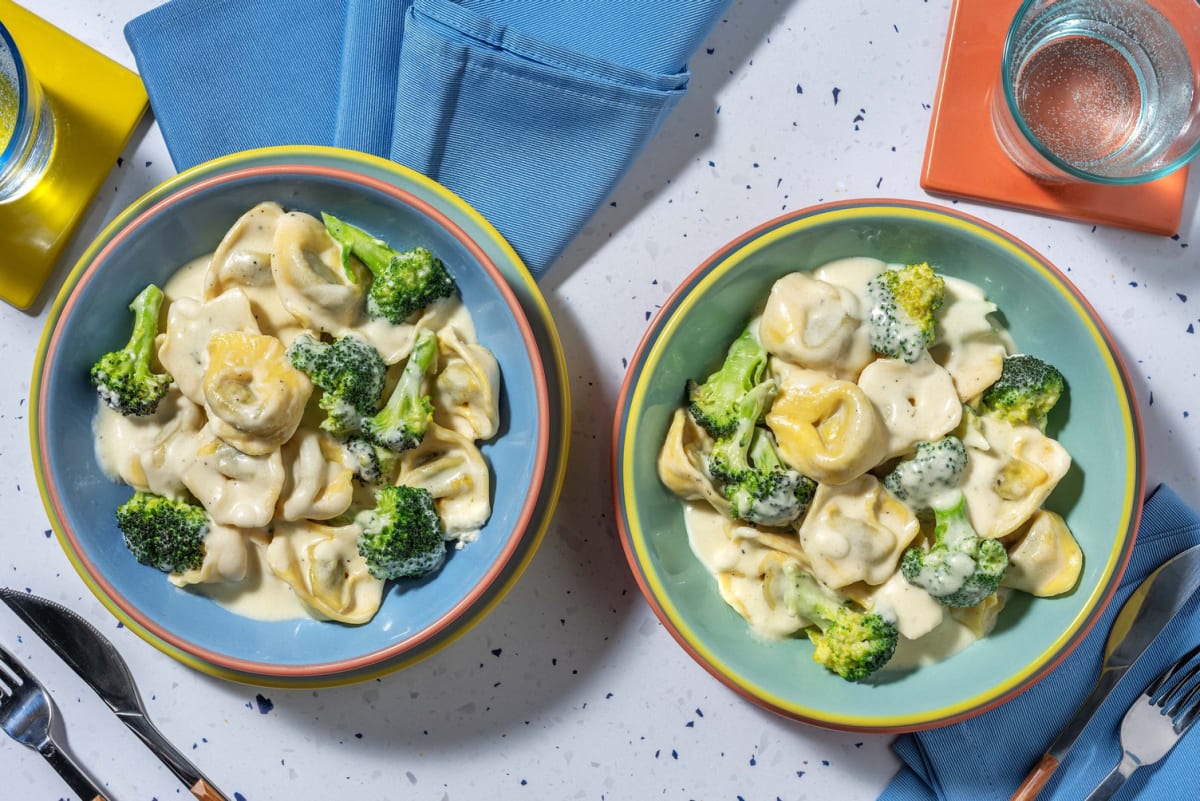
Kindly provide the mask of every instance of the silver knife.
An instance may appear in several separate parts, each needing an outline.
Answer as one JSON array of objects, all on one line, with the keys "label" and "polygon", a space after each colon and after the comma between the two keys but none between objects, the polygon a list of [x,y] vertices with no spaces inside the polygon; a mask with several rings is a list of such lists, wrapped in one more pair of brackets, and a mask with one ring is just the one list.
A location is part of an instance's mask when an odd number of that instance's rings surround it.
[{"label": "silver knife", "polygon": [[1100,674],[1091,692],[1040,760],[1011,797],[1010,801],[1033,801],[1079,737],[1092,716],[1183,605],[1190,599],[1200,585],[1200,545],[1196,545],[1173,557],[1148,576],[1125,602],[1110,629]]},{"label": "silver knife", "polygon": [[9,588],[0,588],[0,598],[86,682],[112,710],[189,789],[196,798],[205,801],[230,801],[199,770],[168,741],[150,721],[127,664],[109,640],[75,612],[53,601]]}]

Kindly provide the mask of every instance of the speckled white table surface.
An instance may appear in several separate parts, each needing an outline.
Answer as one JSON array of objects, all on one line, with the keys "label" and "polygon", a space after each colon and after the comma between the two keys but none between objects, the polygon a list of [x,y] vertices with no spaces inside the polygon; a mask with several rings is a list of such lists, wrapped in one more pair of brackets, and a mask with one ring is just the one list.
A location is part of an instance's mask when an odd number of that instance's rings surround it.
[{"label": "speckled white table surface", "polygon": [[[2,583],[51,597],[81,612],[112,638],[131,665],[154,722],[230,796],[247,801],[341,797],[359,799],[777,799],[875,799],[898,767],[887,736],[832,732],[786,720],[748,704],[695,665],[664,630],[639,594],[617,540],[608,476],[611,420],[626,364],[657,307],[694,267],[736,235],[785,211],[831,200],[887,196],[950,203],[927,195],[918,182],[949,14],[950,0],[740,0],[693,59],[691,90],[649,148],[542,283],[564,344],[574,408],[568,480],[546,541],[517,585],[484,621],[448,647],[403,672],[355,686],[287,692],[228,683],[183,667],[121,627],[87,590],[48,529],[29,458],[27,403],[33,356],[43,326],[46,298],[29,312],[0,307],[0,362],[9,378],[0,394],[0,502],[6,516],[0,559]],[[1145,428],[1148,487],[1167,481],[1185,498],[1200,498],[1200,227],[1193,179],[1178,236],[1163,238],[963,203],[956,206],[1013,233],[1058,265],[1090,300],[1118,343],[1132,375]],[[191,797],[86,687],[7,611],[0,615],[0,642],[17,650],[52,690],[73,751],[116,800]],[[157,127],[148,119],[135,133],[51,280],[58,281],[102,226],[129,203],[174,172]],[[121,28],[158,0],[27,0],[27,7],[124,65],[135,68]],[[68,789],[41,758],[5,739],[0,740],[0,798],[35,801],[69,798]]]}]

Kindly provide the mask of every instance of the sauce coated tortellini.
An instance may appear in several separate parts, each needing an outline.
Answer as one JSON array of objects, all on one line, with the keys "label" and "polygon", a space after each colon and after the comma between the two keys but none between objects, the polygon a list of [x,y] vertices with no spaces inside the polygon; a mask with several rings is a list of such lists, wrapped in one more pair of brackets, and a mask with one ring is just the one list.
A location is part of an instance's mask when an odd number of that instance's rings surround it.
[{"label": "sauce coated tortellini", "polygon": [[208,343],[208,363],[202,382],[204,402],[215,434],[247,455],[256,456],[274,452],[295,433],[314,387],[306,374],[292,366],[280,341],[273,336],[233,331],[222,331],[213,334]]},{"label": "sauce coated tortellini", "polygon": [[783,458],[801,472],[820,483],[835,485],[851,481],[881,461],[887,454],[887,433],[871,401],[856,384],[844,380],[829,378],[784,384],[766,416],[766,424],[774,432]]}]

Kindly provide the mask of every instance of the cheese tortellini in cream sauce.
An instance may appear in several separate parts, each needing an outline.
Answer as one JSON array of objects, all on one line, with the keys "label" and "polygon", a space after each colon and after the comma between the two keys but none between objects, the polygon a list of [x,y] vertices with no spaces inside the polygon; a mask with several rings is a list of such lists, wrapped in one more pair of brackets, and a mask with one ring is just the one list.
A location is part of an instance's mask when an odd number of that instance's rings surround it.
[{"label": "cheese tortellini in cream sauce", "polygon": [[431,492],[447,540],[459,548],[476,538],[491,516],[491,469],[479,446],[501,430],[499,361],[477,337],[471,316],[457,295],[434,302],[402,325],[370,317],[364,296],[372,275],[354,255],[341,249],[317,217],[267,201],[237,218],[211,254],[181,266],[163,288],[165,298],[156,345],[157,362],[174,383],[153,414],[128,418],[99,402],[93,422],[96,455],[106,475],[135,489],[203,506],[210,520],[200,567],[168,576],[172,584],[205,593],[238,614],[271,620],[308,616],[354,624],[369,621],[382,603],[387,583],[371,575],[358,547],[357,513],[373,505],[373,487],[361,477],[358,444],[322,430],[321,388],[291,362],[287,349],[302,333],[327,341],[355,334],[376,349],[388,371],[386,386],[390,392],[422,328],[436,333],[440,353],[424,384],[434,419],[419,446],[380,461],[384,481],[422,487]]},{"label": "cheese tortellini in cream sauce", "polygon": [[[979,410],[979,396],[999,379],[1005,358],[1016,349],[992,315],[998,310],[980,288],[964,280],[946,276],[943,305],[935,312],[935,338],[912,362],[882,356],[872,350],[869,328],[874,311],[867,285],[889,265],[871,258],[846,258],[777,279],[746,330],[756,332],[767,362],[763,380],[773,382],[752,443],[768,437],[783,465],[772,469],[797,471],[815,486],[795,521],[775,528],[747,521],[732,501],[745,491],[730,474],[720,429],[700,424],[684,405],[675,410],[658,456],[658,475],[664,486],[682,501],[690,549],[713,577],[721,598],[746,621],[753,634],[765,639],[796,636],[813,626],[785,602],[787,576],[801,569],[841,603],[879,614],[894,625],[901,643],[889,664],[910,669],[948,656],[989,632],[1013,591],[1048,597],[1070,591],[1080,578],[1082,551],[1060,515],[1042,507],[1072,465],[1066,450],[1037,423],[1014,425]],[[953,477],[978,537],[1001,540],[1009,554],[1009,567],[1000,588],[974,607],[952,608],[906,578],[899,566],[907,550],[933,541],[933,513],[898,488],[895,495],[883,481],[900,460],[911,460],[919,445],[949,436],[960,438],[967,457]]]}]

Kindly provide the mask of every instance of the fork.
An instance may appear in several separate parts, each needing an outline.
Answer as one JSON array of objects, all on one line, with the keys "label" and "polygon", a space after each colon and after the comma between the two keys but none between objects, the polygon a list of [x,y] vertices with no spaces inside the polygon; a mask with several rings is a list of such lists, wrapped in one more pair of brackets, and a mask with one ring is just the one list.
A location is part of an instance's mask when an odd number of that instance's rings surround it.
[{"label": "fork", "polygon": [[1083,801],[1103,801],[1110,798],[1138,768],[1157,762],[1167,755],[1200,716],[1200,663],[1189,666],[1200,652],[1198,645],[1166,669],[1133,704],[1124,717],[1120,729],[1120,737],[1123,753],[1121,761]]},{"label": "fork", "polygon": [[6,649],[0,647],[0,728],[17,742],[41,753],[78,796],[85,801],[109,801],[76,764],[67,752],[54,741],[51,733],[54,705],[47,691]]}]

